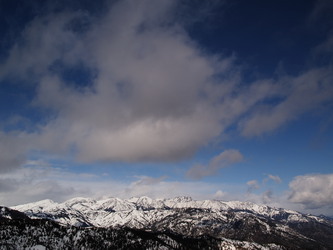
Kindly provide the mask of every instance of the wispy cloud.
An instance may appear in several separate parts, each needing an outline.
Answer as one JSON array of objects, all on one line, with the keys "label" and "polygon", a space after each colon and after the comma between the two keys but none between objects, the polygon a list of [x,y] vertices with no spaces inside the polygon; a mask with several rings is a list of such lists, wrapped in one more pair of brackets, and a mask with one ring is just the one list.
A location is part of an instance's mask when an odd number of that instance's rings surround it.
[{"label": "wispy cloud", "polygon": [[270,180],[271,180],[278,184],[282,182],[281,178],[277,175],[268,174],[266,179],[264,179],[264,182],[266,182]]},{"label": "wispy cloud", "polygon": [[254,192],[253,191],[260,188],[260,186],[257,180],[251,180],[246,183],[248,187],[248,191],[247,189],[248,193]]},{"label": "wispy cloud", "polygon": [[218,155],[211,159],[208,165],[196,165],[191,168],[187,171],[186,176],[192,179],[200,179],[204,177],[209,176],[216,174],[219,170],[235,163],[241,162],[243,160],[243,156],[238,150],[230,149],[226,150]]},{"label": "wispy cloud", "polygon": [[333,79],[330,67],[311,69],[295,77],[282,78],[277,84],[281,87],[282,101],[276,105],[272,106],[266,106],[262,109],[258,109],[251,114],[242,124],[242,134],[245,136],[255,136],[272,131],[280,127],[290,121],[297,119],[298,117],[306,112],[311,112],[325,107],[325,102],[332,100],[333,94],[333,88],[331,83]]}]

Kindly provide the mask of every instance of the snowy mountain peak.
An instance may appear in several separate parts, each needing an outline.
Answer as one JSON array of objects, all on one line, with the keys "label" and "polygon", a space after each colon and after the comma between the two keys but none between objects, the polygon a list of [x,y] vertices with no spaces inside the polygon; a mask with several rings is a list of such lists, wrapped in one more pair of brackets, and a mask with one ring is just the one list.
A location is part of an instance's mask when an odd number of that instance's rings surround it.
[{"label": "snowy mountain peak", "polygon": [[276,209],[263,205],[259,205],[249,202],[245,202],[233,201],[225,202],[217,200],[194,200],[190,197],[183,196],[170,199],[153,199],[146,196],[127,199],[111,198],[100,200],[79,197],[68,200],[62,203],[56,203],[50,200],[44,200],[37,202],[11,207],[14,209],[24,212],[29,215],[35,217],[39,217],[50,218],[64,224],[72,224],[83,223],[86,225],[92,225],[104,227],[113,224],[122,225],[135,224],[139,224],[146,220],[151,220],[151,218],[146,218],[150,213],[156,215],[157,213],[163,216],[177,209],[201,209],[208,210],[217,214],[222,214],[231,211],[241,211],[248,214],[257,214],[271,219],[282,218],[287,221],[304,221],[310,219],[323,220],[314,216],[307,216],[297,212],[281,209]]},{"label": "snowy mountain peak", "polygon": [[23,205],[14,206],[15,209],[20,211],[21,210],[28,210],[30,209],[41,210],[46,207],[49,208],[53,207],[58,205],[59,204],[49,199],[45,199],[40,201],[28,203]]},{"label": "snowy mountain peak", "polygon": [[135,209],[135,207],[133,203],[128,201],[117,198],[111,198],[107,199],[96,201],[96,205],[94,208],[97,210],[103,209],[102,210],[111,212],[114,211],[126,211]]},{"label": "snowy mountain peak", "polygon": [[[109,198],[101,200],[97,200],[86,198],[74,198],[62,203],[56,203],[50,200],[46,200],[13,207],[11,208],[18,210],[33,219],[40,218],[51,220],[66,226],[76,226],[82,228],[98,227],[103,228],[131,228],[137,230],[143,230],[151,232],[172,232],[185,237],[198,237],[204,235],[208,235],[216,239],[227,238],[245,240],[252,242],[271,243],[267,239],[278,239],[272,243],[285,244],[286,241],[293,250],[297,244],[292,244],[294,238],[306,246],[314,241],[306,237],[313,236],[313,229],[316,228],[316,233],[320,231],[318,239],[329,240],[333,232],[333,222],[317,216],[301,214],[301,213],[280,208],[278,209],[249,202],[209,200],[194,200],[190,197],[178,197],[171,199],[154,199],[144,196],[130,199]],[[14,210],[5,208],[0,211],[0,217],[5,221],[14,217],[18,217],[20,213],[14,216]],[[270,244],[267,249],[272,249]]]},{"label": "snowy mountain peak", "polygon": [[145,196],[141,196],[143,197],[139,197],[136,202],[136,203],[141,204],[151,204],[153,203],[153,199],[150,199],[152,198]]},{"label": "snowy mountain peak", "polygon": [[177,196],[179,197],[175,197],[174,199],[171,199],[176,202],[189,202],[193,201],[192,197],[184,196]]},{"label": "snowy mountain peak", "polygon": [[90,198],[78,197],[77,197],[66,201],[65,204],[71,206],[78,204],[83,204],[81,203],[90,204],[94,204],[96,201]]},{"label": "snowy mountain peak", "polygon": [[210,209],[219,211],[226,210],[249,210],[255,212],[266,212],[274,209],[265,206],[247,202],[237,202],[239,201],[226,202],[215,200],[194,200],[190,197],[182,196],[171,199],[155,199],[145,196],[127,199],[111,198],[100,200],[96,200],[89,198],[85,198],[81,197],[73,198],[62,203],[57,203],[51,200],[45,200],[12,207],[20,211],[30,210],[34,212],[41,211],[45,211],[61,209],[82,211],[83,210],[101,210],[113,212],[118,211],[127,211],[141,209],[155,209],[178,208],[189,208]]}]

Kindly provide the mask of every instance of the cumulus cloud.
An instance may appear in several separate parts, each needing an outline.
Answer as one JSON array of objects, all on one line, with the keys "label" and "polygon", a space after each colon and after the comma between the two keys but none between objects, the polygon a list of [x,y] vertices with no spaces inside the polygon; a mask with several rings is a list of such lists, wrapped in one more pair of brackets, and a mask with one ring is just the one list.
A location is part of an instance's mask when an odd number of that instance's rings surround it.
[{"label": "cumulus cloud", "polygon": [[[222,128],[214,106],[208,90],[210,85],[215,84],[212,76],[225,70],[223,65],[228,65],[229,59],[217,59],[203,54],[180,27],[172,25],[164,25],[173,6],[172,1],[147,2],[123,1],[112,5],[108,14],[86,33],[80,36],[68,28],[68,22],[79,14],[54,14],[41,19],[37,18],[27,27],[24,33],[25,41],[13,48],[3,70],[9,75],[12,69],[23,73],[32,72],[39,77],[36,95],[33,104],[38,107],[47,108],[55,113],[56,117],[43,127],[33,143],[37,149],[41,148],[54,153],[65,152],[74,147],[80,161],[169,161],[181,159],[194,153],[199,147],[218,135]],[[78,89],[69,85],[54,68],[59,64],[70,68],[76,66],[79,61],[99,73],[92,80],[92,87]],[[39,51],[38,56],[34,55],[35,51]]]},{"label": "cumulus cloud", "polygon": [[313,174],[311,175],[304,175],[295,177],[290,183],[289,187],[291,191],[289,198],[288,198],[290,202],[301,204],[304,208],[309,209],[314,209],[322,207],[326,207],[333,208],[333,174]]},{"label": "cumulus cloud", "polygon": [[200,179],[204,177],[209,176],[216,174],[218,170],[226,167],[232,164],[240,162],[243,160],[243,156],[238,150],[230,149],[226,150],[213,158],[210,161],[207,166],[201,165],[196,165],[191,168],[187,171],[186,176],[192,179]]},{"label": "cumulus cloud", "polygon": [[[237,126],[244,136],[254,136],[274,130],[305,112],[319,108],[333,98],[332,75],[328,67],[310,69],[297,76],[284,76],[279,79],[258,79],[248,84],[242,84],[242,70],[235,62],[235,58],[208,54],[193,41],[175,15],[177,8],[177,1],[137,1],[127,0],[113,2],[103,16],[91,18],[81,11],[61,11],[35,17],[25,28],[21,35],[22,39],[13,46],[8,54],[8,58],[1,63],[2,80],[7,77],[23,79],[31,85],[35,92],[33,100],[29,105],[39,110],[47,111],[50,115],[41,122],[36,122],[34,132],[22,131],[18,134],[3,132],[0,136],[5,137],[8,142],[19,146],[12,147],[16,152],[9,152],[5,143],[1,140],[0,162],[1,169],[8,170],[20,165],[29,152],[36,150],[56,155],[71,155],[81,162],[148,161],[176,161],[193,155],[197,150],[222,134],[231,126]],[[196,178],[213,174],[220,168],[212,161],[208,166],[197,166],[190,170],[189,176]],[[80,83],[64,77],[66,70],[81,69],[86,73],[91,72]],[[72,24],[78,20],[86,20],[90,24],[80,33]],[[270,103],[271,98],[281,100],[276,106]],[[20,141],[29,137],[29,143]]]}]

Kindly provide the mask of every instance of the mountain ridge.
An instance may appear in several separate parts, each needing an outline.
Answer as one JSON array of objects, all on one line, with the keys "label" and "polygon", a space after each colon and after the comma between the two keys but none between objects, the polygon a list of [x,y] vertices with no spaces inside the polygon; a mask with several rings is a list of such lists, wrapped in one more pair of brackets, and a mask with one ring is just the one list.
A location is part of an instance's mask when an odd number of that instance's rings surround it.
[{"label": "mountain ridge", "polygon": [[82,211],[88,209],[98,211],[119,212],[123,211],[140,210],[177,209],[175,208],[183,209],[187,208],[204,209],[208,209],[214,211],[244,211],[273,218],[279,216],[281,213],[288,214],[288,220],[300,221],[306,217],[310,217],[318,221],[326,220],[328,217],[305,214],[293,210],[281,208],[277,208],[264,205],[260,205],[251,202],[211,200],[194,200],[190,197],[182,196],[166,199],[153,199],[146,196],[140,197],[132,197],[128,199],[122,199],[114,197],[99,200],[90,198],[78,197],[67,200],[61,203],[58,203],[48,199],[15,206],[11,206],[10,208],[30,214],[41,212],[52,212],[67,209]]},{"label": "mountain ridge", "polygon": [[129,199],[109,198],[97,200],[89,198],[78,197],[59,203],[49,200],[44,200],[12,207],[10,208],[21,212],[31,219],[44,219],[52,221],[66,227],[89,228],[111,228],[115,229],[126,228],[154,233],[169,233],[192,239],[197,239],[208,236],[210,240],[217,239],[224,243],[228,240],[237,242],[252,242],[264,248],[269,245],[280,247],[274,249],[332,249],[333,243],[333,221],[328,220],[323,217],[303,214],[299,212],[281,208],[274,208],[249,202],[210,200],[194,200],[190,197],[179,197],[167,199],[154,199],[144,196],[142,197],[133,197]]}]

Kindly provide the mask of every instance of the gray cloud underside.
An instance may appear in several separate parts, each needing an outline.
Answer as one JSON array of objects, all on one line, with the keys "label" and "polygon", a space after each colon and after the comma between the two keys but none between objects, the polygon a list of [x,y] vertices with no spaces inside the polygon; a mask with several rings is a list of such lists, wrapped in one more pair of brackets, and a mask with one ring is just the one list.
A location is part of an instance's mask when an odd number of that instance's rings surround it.
[{"label": "gray cloud underside", "polygon": [[[11,48],[8,58],[1,66],[0,75],[14,79],[21,78],[36,83],[36,93],[31,105],[52,111],[52,118],[41,124],[36,125],[35,132],[24,131],[12,133],[0,132],[1,138],[5,138],[6,143],[1,144],[0,158],[1,170],[9,170],[14,166],[18,166],[24,156],[35,149],[53,154],[63,154],[74,153],[77,160],[85,162],[102,161],[174,161],[190,156],[199,148],[224,133],[225,129],[232,125],[238,127],[240,133],[245,136],[255,136],[272,131],[308,111],[313,111],[330,103],[333,98],[332,72],[330,67],[312,68],[296,76],[282,76],[278,79],[259,79],[247,85],[242,84],[242,71],[240,66],[235,64],[234,58],[208,54],[189,38],[181,24],[175,22],[172,14],[176,5],[173,1],[121,1],[112,5],[106,15],[98,20],[92,19],[89,29],[84,32],[78,32],[69,25],[75,19],[83,18],[80,12],[53,13],[42,17],[37,17],[27,25],[22,34],[22,40]],[[59,61],[68,68],[81,64],[94,72],[90,85],[72,85],[62,79],[59,73],[50,69]],[[271,98],[277,98],[281,100],[277,105],[269,103]]]}]

